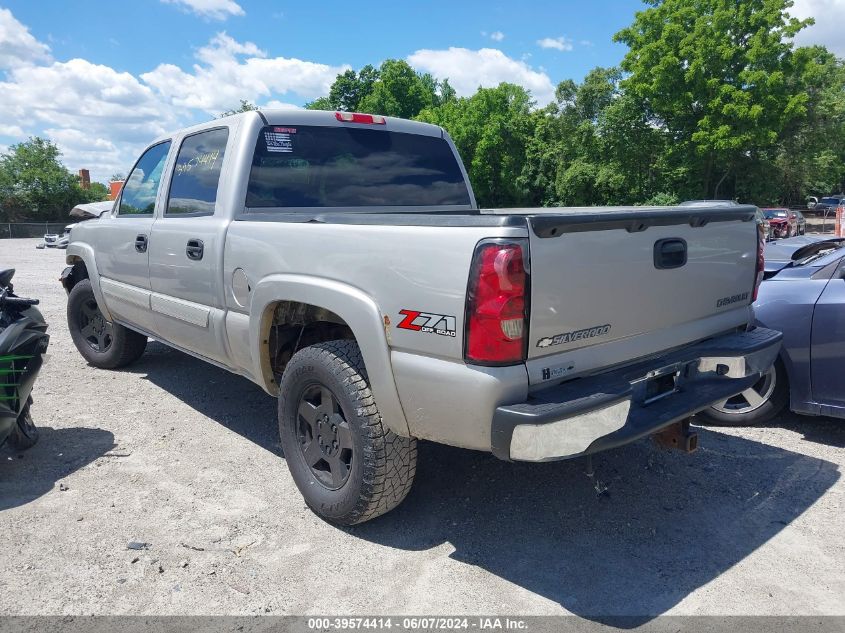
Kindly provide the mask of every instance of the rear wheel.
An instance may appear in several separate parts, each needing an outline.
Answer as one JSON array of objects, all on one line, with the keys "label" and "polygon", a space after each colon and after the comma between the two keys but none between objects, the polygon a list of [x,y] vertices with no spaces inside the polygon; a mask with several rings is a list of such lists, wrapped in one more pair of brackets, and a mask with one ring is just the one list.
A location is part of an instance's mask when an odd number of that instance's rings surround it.
[{"label": "rear wheel", "polygon": [[90,280],[85,279],[78,282],[72,289],[68,298],[67,313],[68,326],[74,343],[81,355],[94,367],[110,369],[122,367],[138,359],[144,352],[147,342],[147,337],[118,324],[107,321],[98,306],[92,288]]},{"label": "rear wheel", "polygon": [[756,383],[741,393],[715,405],[697,414],[697,418],[708,424],[728,426],[742,426],[765,423],[769,421],[782,411],[788,400],[788,387],[786,374],[782,364],[779,360]]},{"label": "rear wheel", "polygon": [[398,436],[385,426],[372,394],[359,348],[354,341],[337,340],[306,347],[295,354],[286,367],[280,383],[278,411],[281,442],[291,475],[309,507],[322,518],[339,525],[350,525],[372,519],[393,509],[408,495],[415,475],[417,450],[416,439]]}]

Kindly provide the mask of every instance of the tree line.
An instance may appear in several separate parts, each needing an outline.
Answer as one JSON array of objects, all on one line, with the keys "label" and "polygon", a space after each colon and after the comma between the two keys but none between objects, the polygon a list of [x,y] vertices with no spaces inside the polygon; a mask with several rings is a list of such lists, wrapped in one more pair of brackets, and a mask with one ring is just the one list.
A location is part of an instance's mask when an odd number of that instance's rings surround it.
[{"label": "tree line", "polygon": [[[735,199],[760,205],[805,203],[807,196],[841,192],[845,178],[845,65],[823,46],[796,47],[792,38],[812,21],[789,18],[790,0],[644,0],[647,6],[613,39],[629,47],[619,67],[592,69],[580,83],[570,80],[559,82],[552,102],[539,108],[525,88],[505,83],[493,88],[480,88],[470,97],[458,97],[447,79],[417,72],[404,61],[395,59],[338,74],[327,95],[305,105],[311,109],[344,110],[403,117],[438,124],[449,132],[466,166],[479,204],[490,207],[668,204],[687,199]],[[61,220],[75,203],[106,198],[105,184],[92,183],[92,190],[82,190],[76,177],[61,165],[55,144],[37,137],[13,147],[0,158],[0,221]],[[245,99],[232,113],[256,108]]]},{"label": "tree line", "polygon": [[60,161],[60,149],[48,139],[33,137],[27,141],[11,146],[8,151],[0,156],[0,222],[33,222],[66,221],[70,210],[77,204],[109,199],[109,188],[101,183],[91,181],[89,189],[83,189],[78,176],[70,172]]},{"label": "tree line", "polygon": [[505,83],[493,88],[479,88],[473,96],[458,98],[448,80],[417,73],[405,61],[393,60],[338,75],[328,94],[306,106],[315,109],[338,109],[411,118],[440,125],[448,131],[465,163],[480,205],[497,207],[667,204],[686,199],[734,199],[759,204],[804,204],[807,196],[841,192],[845,175],[845,73],[843,62],[823,47],[795,47],[791,39],[812,21],[789,18],[790,0],[646,0],[647,8],[637,13],[632,24],[613,37],[629,49],[618,68],[593,68],[579,84],[569,79],[558,83],[553,102],[539,109],[523,87]]}]

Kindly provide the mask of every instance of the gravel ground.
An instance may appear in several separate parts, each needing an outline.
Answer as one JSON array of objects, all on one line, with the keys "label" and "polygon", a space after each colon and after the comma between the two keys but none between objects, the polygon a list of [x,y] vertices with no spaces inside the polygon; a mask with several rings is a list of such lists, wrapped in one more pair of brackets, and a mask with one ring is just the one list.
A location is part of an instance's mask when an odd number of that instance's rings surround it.
[{"label": "gravel ground", "polygon": [[[845,518],[840,470],[845,462],[845,422],[785,414],[769,427],[732,430],[700,429],[700,448],[693,456],[662,451],[646,440],[595,457],[595,479],[587,478],[583,460],[534,465],[502,463],[489,455],[422,443],[416,486],[402,507],[384,517],[351,529],[339,529],[319,520],[303,505],[279,448],[273,400],[250,382],[156,343],[129,369],[111,372],[88,368],[73,346],[64,322],[65,295],[57,280],[65,259],[63,251],[36,251],[35,240],[0,240],[0,267],[16,266],[19,293],[40,298],[51,331],[50,357],[36,385],[33,415],[42,432],[39,445],[22,455],[0,448],[0,533],[6,534],[0,561],[0,614],[558,614],[573,613],[593,620],[608,615],[709,614],[845,614]],[[129,542],[149,543],[146,549],[128,549]]]}]

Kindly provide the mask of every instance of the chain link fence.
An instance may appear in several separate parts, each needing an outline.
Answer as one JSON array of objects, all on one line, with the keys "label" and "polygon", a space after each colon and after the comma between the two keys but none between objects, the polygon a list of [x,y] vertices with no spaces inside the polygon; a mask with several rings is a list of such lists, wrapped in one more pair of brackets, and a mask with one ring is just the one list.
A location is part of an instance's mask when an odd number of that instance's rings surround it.
[{"label": "chain link fence", "polygon": [[0,223],[0,239],[19,238],[35,238],[42,237],[46,234],[62,234],[67,223],[45,222],[34,222],[30,223]]}]

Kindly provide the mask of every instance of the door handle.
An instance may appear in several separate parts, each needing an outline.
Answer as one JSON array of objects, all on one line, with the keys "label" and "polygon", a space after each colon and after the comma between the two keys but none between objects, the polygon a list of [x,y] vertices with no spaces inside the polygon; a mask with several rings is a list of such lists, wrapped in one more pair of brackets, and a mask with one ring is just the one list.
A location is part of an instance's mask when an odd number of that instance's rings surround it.
[{"label": "door handle", "polygon": [[204,250],[204,245],[202,240],[196,239],[190,239],[187,243],[186,250],[186,254],[189,259],[194,260],[201,260],[203,256]]},{"label": "door handle", "polygon": [[147,251],[148,241],[148,237],[144,234],[140,234],[136,236],[135,243],[135,250],[140,253],[144,253]]}]

